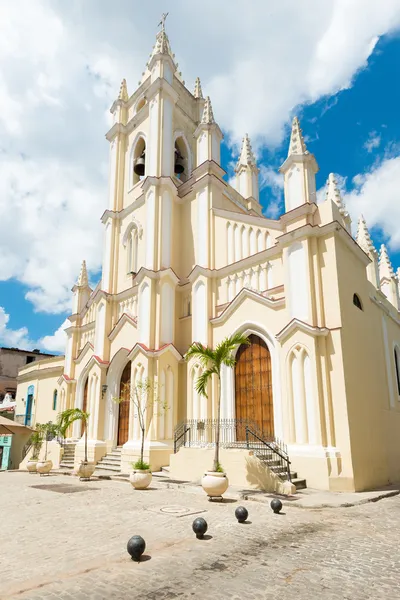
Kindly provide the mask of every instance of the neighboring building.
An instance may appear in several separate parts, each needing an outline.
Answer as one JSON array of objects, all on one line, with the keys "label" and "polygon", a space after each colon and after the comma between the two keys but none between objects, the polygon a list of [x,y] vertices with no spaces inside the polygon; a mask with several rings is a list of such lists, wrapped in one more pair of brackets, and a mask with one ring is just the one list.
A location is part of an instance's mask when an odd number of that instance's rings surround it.
[{"label": "neighboring building", "polygon": [[23,350],[16,348],[8,348],[0,347],[0,415],[4,412],[14,412],[16,403],[15,397],[17,386],[17,379],[18,371],[25,366],[43,358],[55,356],[50,354],[44,353],[37,349],[31,351],[27,350]]},{"label": "neighboring building", "polygon": [[[102,280],[91,290],[84,262],[75,287],[65,359],[53,359],[20,370],[17,399],[19,413],[31,392],[36,399],[36,411],[43,410],[42,420],[52,420],[52,393],[57,392],[57,410],[76,406],[89,411],[89,457],[97,461],[117,445],[122,447],[122,470],[126,471],[139,452],[139,425],[129,400],[129,387],[145,376],[160,385],[160,398],[169,405],[168,413],[150,415],[145,450],[153,468],[169,464],[175,429],[186,418],[199,421],[216,417],[217,383],[210,386],[208,399],[199,397],[193,388],[202,366],[182,359],[193,340],[215,347],[225,337],[237,331],[250,335],[251,347],[238,349],[236,368],[225,368],[222,380],[222,416],[226,419],[250,419],[264,435],[285,441],[293,468],[314,488],[337,490],[360,490],[400,480],[400,329],[398,279],[383,246],[379,260],[362,217],[356,240],[351,235],[350,220],[333,176],[329,177],[325,199],[317,205],[315,176],[319,165],[306,147],[297,118],[293,122],[288,156],[280,170],[284,181],[285,213],[277,220],[265,218],[259,203],[258,168],[247,134],[237,163],[235,188],[228,184],[220,164],[221,131],[215,120],[209,98],[204,99],[198,79],[193,94],[184,86],[163,27],[160,32],[138,89],[129,96],[125,80],[111,109],[114,123],[107,135],[110,146],[109,204],[103,215],[104,235]],[[190,452],[175,454],[172,467],[191,474]],[[70,438],[81,438],[81,424],[75,423]],[[83,441],[76,445],[75,461],[83,456]],[[46,371],[46,391],[41,394],[42,374]],[[243,441],[237,425],[235,439]]]}]

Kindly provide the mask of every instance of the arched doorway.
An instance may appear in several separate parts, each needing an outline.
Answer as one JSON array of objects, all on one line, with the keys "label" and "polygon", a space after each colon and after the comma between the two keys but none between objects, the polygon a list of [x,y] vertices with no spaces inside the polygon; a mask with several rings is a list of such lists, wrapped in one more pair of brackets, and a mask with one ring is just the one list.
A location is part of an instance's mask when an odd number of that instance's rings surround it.
[{"label": "arched doorway", "polygon": [[[87,412],[87,406],[88,386],[88,378],[87,378],[85,383],[83,397],[82,410],[83,412]],[[84,421],[81,421],[81,437],[82,437],[85,431],[85,425]]]},{"label": "arched doorway", "polygon": [[[271,358],[269,350],[265,342],[258,335],[249,334],[250,345],[243,345],[239,347],[236,357],[235,376],[235,399],[236,419],[253,423],[258,430],[266,437],[274,437],[274,431],[272,377]],[[237,439],[245,440],[245,426],[237,426]]]},{"label": "arched doorway", "polygon": [[129,420],[130,398],[131,376],[131,362],[129,361],[126,365],[121,376],[120,385],[120,401],[119,406],[118,429],[117,445],[120,446],[126,443],[129,437]]}]

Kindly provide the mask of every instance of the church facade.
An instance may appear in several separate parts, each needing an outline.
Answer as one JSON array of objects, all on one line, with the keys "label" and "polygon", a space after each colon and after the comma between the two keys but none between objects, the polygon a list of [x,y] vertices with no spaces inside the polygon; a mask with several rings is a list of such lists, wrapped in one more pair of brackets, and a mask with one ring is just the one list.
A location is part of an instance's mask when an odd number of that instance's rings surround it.
[{"label": "church facade", "polygon": [[[169,409],[161,414],[156,407],[148,419],[145,454],[154,469],[168,465],[174,449],[174,431],[178,424],[188,419],[201,420],[216,418],[217,381],[210,385],[208,398],[198,396],[194,385],[202,367],[183,358],[193,340],[213,347],[236,331],[250,336],[249,352],[238,349],[236,367],[224,369],[221,382],[222,418],[235,419],[243,415],[255,421],[261,430],[285,442],[294,469],[315,489],[360,490],[400,480],[400,325],[398,277],[394,274],[385,246],[378,257],[364,219],[360,219],[356,240],[351,235],[351,222],[332,174],[329,178],[325,200],[317,204],[315,177],[319,165],[306,147],[298,119],[293,120],[288,156],[280,169],[284,184],[285,213],[277,220],[264,218],[259,200],[258,169],[248,136],[244,136],[233,186],[226,182],[220,163],[221,131],[215,119],[209,97],[204,98],[199,79],[192,94],[184,85],[163,25],[138,88],[129,96],[125,79],[111,110],[114,122],[106,137],[110,144],[108,205],[103,215],[104,235],[102,277],[95,290],[90,289],[85,262],[73,291],[73,306],[62,372],[48,371],[46,389],[57,391],[58,409],[77,407],[89,411],[89,459],[97,461],[114,448],[121,447],[121,470],[127,472],[139,453],[140,431],[128,390],[145,377],[158,386],[161,400]],[[23,403],[29,387],[38,406],[50,405],[55,394],[34,393],[40,380],[39,366],[20,371],[16,412],[23,412]],[[75,461],[84,457],[80,423],[75,423],[69,438],[76,440]],[[43,374],[46,361],[40,361]]]}]

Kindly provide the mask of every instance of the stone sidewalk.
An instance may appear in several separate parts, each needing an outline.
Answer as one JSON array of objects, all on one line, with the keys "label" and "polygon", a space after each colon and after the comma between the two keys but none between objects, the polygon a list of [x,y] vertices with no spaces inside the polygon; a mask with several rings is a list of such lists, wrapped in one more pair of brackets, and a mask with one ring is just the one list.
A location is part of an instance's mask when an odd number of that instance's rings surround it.
[{"label": "stone sidewalk", "polygon": [[[269,504],[272,498],[279,497],[284,506],[291,506],[299,508],[315,509],[334,508],[346,508],[380,500],[400,494],[400,485],[393,485],[383,486],[379,489],[365,492],[333,492],[317,490],[309,488],[299,490],[295,495],[288,497],[260,491],[230,486],[224,497],[239,500],[254,501]],[[190,482],[171,482],[169,476],[164,472],[153,473],[153,482],[159,484],[168,489],[178,489],[190,493],[204,494],[200,485]],[[110,478],[92,478],[96,480],[109,479],[121,482],[128,482],[128,475],[119,476],[117,475]],[[70,475],[71,472],[58,470],[58,474]]]},{"label": "stone sidewalk", "polygon": [[[184,490],[155,481],[147,491],[134,491],[129,484],[111,480],[80,482],[71,477],[52,476],[43,478],[25,473],[0,473],[0,495],[6,508],[1,528],[3,542],[0,546],[0,598],[28,600],[92,600],[138,598],[146,600],[199,599],[231,600],[293,599],[356,600],[398,598],[400,553],[398,542],[400,522],[400,496],[345,509],[298,510],[288,501],[282,515],[275,515],[263,502],[239,501],[249,509],[249,523],[240,526],[233,515],[239,500],[231,497],[223,503],[208,502],[201,490],[192,485]],[[138,564],[132,562],[126,552],[126,541],[134,534],[142,534],[147,544],[145,560]],[[207,540],[197,541],[191,529],[192,520],[201,514],[209,524]]]}]

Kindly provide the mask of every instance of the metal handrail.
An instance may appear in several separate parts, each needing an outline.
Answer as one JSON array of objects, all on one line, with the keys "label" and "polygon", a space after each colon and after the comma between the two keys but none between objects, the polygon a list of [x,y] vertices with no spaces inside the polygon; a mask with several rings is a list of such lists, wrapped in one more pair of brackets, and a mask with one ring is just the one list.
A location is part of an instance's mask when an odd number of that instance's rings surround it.
[{"label": "metal handrail", "polygon": [[279,456],[286,464],[287,476],[288,481],[291,482],[291,478],[290,467],[291,462],[287,453],[284,454],[270,443],[268,442],[258,435],[247,426],[246,427],[246,444],[249,449],[249,434],[256,438],[259,442],[263,444],[270,450],[275,454]]},{"label": "metal handrail", "polygon": [[[184,445],[186,444],[186,433],[189,432],[189,446],[190,444],[191,438],[191,433],[190,435],[191,428],[190,427],[186,427],[182,433],[178,436],[177,437],[177,432],[175,433],[174,438],[174,453],[176,453],[178,448],[178,442],[183,436],[184,438],[183,446]],[[179,447],[182,445],[180,443]]]}]

